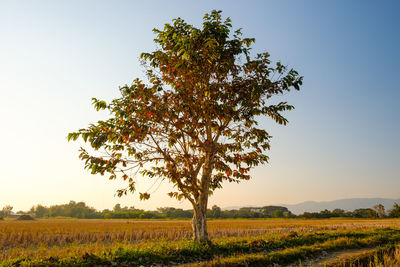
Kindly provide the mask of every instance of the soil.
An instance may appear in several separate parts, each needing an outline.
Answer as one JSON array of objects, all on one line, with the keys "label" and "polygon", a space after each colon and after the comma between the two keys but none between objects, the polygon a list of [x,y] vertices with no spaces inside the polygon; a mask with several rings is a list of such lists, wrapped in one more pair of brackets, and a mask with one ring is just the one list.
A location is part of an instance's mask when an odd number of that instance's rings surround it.
[{"label": "soil", "polygon": [[[329,266],[329,263],[337,262],[343,260],[347,258],[353,257],[357,255],[368,251],[373,250],[373,248],[363,248],[361,249],[350,249],[332,252],[328,252],[330,253],[324,251],[322,254],[317,257],[302,261],[301,266],[306,267],[313,266],[311,267]],[[298,267],[300,262],[296,262],[289,265],[284,266],[286,267]]]}]

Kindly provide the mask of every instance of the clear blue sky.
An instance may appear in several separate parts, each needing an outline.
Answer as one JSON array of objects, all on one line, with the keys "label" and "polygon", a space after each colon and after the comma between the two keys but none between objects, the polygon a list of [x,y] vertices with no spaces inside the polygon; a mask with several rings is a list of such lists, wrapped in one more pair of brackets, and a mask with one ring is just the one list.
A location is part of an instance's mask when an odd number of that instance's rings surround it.
[{"label": "clear blue sky", "polygon": [[[149,201],[141,203],[135,195],[118,199],[113,193],[124,183],[109,180],[105,177],[89,175],[78,158],[79,143],[67,143],[66,134],[106,116],[95,112],[91,105],[91,97],[109,100],[118,96],[118,86],[130,82],[136,77],[144,77],[137,58],[141,52],[154,50],[152,29],[179,17],[199,27],[205,13],[215,9],[223,10],[223,16],[231,17],[234,28],[243,28],[244,36],[256,38],[254,52],[268,51],[275,58],[295,68],[305,77],[303,89],[284,98],[297,108],[288,114],[290,124],[285,127],[277,126],[265,119],[259,120],[273,136],[270,165],[256,167],[253,180],[239,184],[228,184],[210,198],[210,205],[226,206],[261,205],[299,202],[309,200],[317,201],[356,197],[383,197],[400,198],[400,148],[399,73],[400,52],[399,17],[400,5],[398,1],[171,1],[10,1],[2,0],[0,4],[0,102],[1,125],[0,182],[0,208],[7,204],[13,205],[15,210],[26,210],[38,203],[46,205],[65,203],[70,200],[83,201],[99,209],[110,208],[117,203],[147,209],[168,206],[190,208],[189,203],[168,199],[169,184],[154,185],[150,192],[155,191]],[[153,184],[147,180],[137,185],[140,191],[146,191]]]}]

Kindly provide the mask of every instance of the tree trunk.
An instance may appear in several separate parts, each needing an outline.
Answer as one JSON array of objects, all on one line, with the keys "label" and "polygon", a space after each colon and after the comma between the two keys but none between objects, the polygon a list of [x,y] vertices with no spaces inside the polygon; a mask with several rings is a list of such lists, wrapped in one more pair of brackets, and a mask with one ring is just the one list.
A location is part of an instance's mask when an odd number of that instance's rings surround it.
[{"label": "tree trunk", "polygon": [[[211,179],[213,160],[214,155],[209,151],[207,151],[207,154],[203,169],[201,181],[201,188],[198,196],[193,204],[194,212],[192,224],[193,230],[193,241],[200,243],[210,243],[208,238],[206,217],[207,211],[209,192],[209,188]],[[208,149],[212,149],[211,145]]]},{"label": "tree trunk", "polygon": [[193,205],[194,209],[193,222],[192,220],[193,232],[193,238],[195,242],[204,243],[209,243],[208,235],[207,230],[207,223],[206,219],[208,202],[209,190],[208,180],[204,179],[203,181],[205,180],[202,187],[202,191],[200,194],[199,198],[197,200],[195,205]]},{"label": "tree trunk", "polygon": [[193,239],[195,242],[202,243],[207,243],[209,242],[207,230],[206,211],[207,213],[207,202],[205,203],[201,203],[195,207],[194,208],[194,212],[192,224],[193,232]]}]

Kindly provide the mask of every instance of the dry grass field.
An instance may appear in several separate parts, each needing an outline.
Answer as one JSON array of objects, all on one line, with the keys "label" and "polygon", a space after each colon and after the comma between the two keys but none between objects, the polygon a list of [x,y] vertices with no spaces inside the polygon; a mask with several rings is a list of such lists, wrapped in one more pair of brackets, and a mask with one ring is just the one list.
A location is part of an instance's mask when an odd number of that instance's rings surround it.
[{"label": "dry grass field", "polygon": [[[18,265],[40,265],[40,261],[51,259],[54,265],[91,265],[87,258],[91,254],[89,260],[109,262],[119,262],[126,265],[133,265],[138,264],[142,261],[144,265],[151,265],[156,254],[162,258],[154,259],[154,263],[163,263],[167,265],[200,260],[207,265],[226,265],[222,259],[232,263],[244,257],[243,261],[251,261],[252,255],[258,259],[262,252],[264,256],[267,251],[280,251],[286,255],[284,249],[310,247],[310,253],[306,252],[302,257],[315,252],[322,252],[315,245],[328,246],[322,250],[331,250],[355,247],[386,245],[400,243],[400,219],[371,220],[355,219],[337,219],[315,220],[292,219],[236,220],[209,220],[208,225],[209,234],[214,244],[212,248],[197,248],[189,241],[191,236],[191,225],[189,220],[95,220],[69,219],[39,219],[34,221],[24,221],[8,220],[0,221],[0,264],[5,266]],[[189,253],[188,257],[183,257],[184,253]],[[291,255],[286,261],[294,259]],[[236,254],[243,253],[241,257]],[[193,257],[189,255],[198,255]]]}]

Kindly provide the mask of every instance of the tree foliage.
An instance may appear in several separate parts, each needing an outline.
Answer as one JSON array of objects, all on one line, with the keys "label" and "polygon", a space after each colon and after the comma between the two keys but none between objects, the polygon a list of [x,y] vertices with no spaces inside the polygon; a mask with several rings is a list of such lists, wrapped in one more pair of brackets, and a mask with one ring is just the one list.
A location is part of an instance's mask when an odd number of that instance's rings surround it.
[{"label": "tree foliage", "polygon": [[87,206],[84,202],[80,202],[70,201],[68,204],[54,205],[47,207],[40,205],[33,206],[28,213],[37,218],[52,217],[63,217],[86,218],[102,218],[102,216],[96,209]]},{"label": "tree foliage", "polygon": [[[303,80],[293,69],[289,70],[279,62],[272,66],[268,53],[259,54],[254,60],[249,57],[250,47],[255,39],[241,38],[240,30],[236,31],[233,39],[229,39],[231,25],[229,19],[222,23],[220,13],[215,11],[205,17],[202,31],[187,24],[180,18],[174,20],[173,25],[166,24],[164,30],[154,30],[158,37],[155,41],[162,48],[152,53],[143,53],[141,57],[149,63],[147,73],[149,84],[145,84],[137,78],[132,85],[126,85],[120,88],[121,98],[115,99],[110,104],[93,98],[94,107],[98,110],[107,108],[111,114],[111,119],[93,124],[88,128],[69,134],[68,139],[76,140],[80,136],[96,150],[103,149],[104,157],[90,155],[83,148],[80,157],[92,173],[111,174],[110,179],[115,179],[119,173],[130,185],[129,190],[134,191],[134,182],[128,171],[134,169],[140,169],[142,175],[167,179],[176,184],[180,192],[171,196],[195,199],[201,185],[198,177],[208,158],[213,155],[213,174],[209,184],[211,191],[221,186],[222,180],[232,181],[249,180],[249,168],[268,161],[268,156],[262,152],[268,149],[270,136],[265,130],[257,127],[256,116],[267,115],[280,124],[288,123],[280,112],[294,108],[285,102],[272,105],[269,99],[274,95],[283,93],[293,88],[298,90]],[[245,55],[245,63],[241,65],[237,64],[241,55]],[[272,80],[268,77],[278,75],[278,79]]]},{"label": "tree foliage", "polygon": [[0,217],[9,217],[7,216],[11,215],[13,207],[9,205],[7,205],[3,207],[1,211],[0,209]]},{"label": "tree foliage", "polygon": [[389,216],[392,217],[396,218],[400,218],[400,205],[398,203],[394,203],[393,207],[390,211]]},{"label": "tree foliage", "polygon": [[386,214],[384,206],[382,204],[378,204],[373,207],[373,208],[379,218],[381,218],[385,217]]},{"label": "tree foliage", "polygon": [[[273,96],[283,94],[293,89],[299,90],[303,79],[295,70],[290,69],[278,62],[273,65],[267,52],[251,57],[250,52],[254,38],[243,38],[240,30],[231,31],[232,26],[229,18],[222,20],[221,11],[213,11],[205,15],[201,30],[188,24],[180,18],[175,19],[161,30],[155,29],[157,50],[153,52],[141,54],[142,64],[146,70],[147,82],[137,79],[130,85],[125,85],[120,88],[121,96],[109,103],[93,98],[93,104],[96,110],[104,109],[110,111],[110,118],[68,135],[68,140],[76,140],[80,137],[91,145],[93,151],[102,151],[100,155],[82,148],[79,157],[85,162],[85,166],[93,174],[109,174],[110,180],[119,177],[128,182],[128,187],[117,191],[120,196],[134,190],[139,175],[171,181],[177,190],[169,193],[171,197],[188,199],[193,205],[196,214],[205,212],[209,194],[221,187],[224,181],[237,182],[250,179],[249,170],[254,167],[268,162],[268,157],[265,152],[270,148],[270,136],[266,130],[258,127],[257,117],[266,116],[280,124],[286,125],[287,121],[282,112],[292,110],[293,106],[283,102],[274,103]],[[139,192],[140,199],[149,199],[149,192]]]}]

